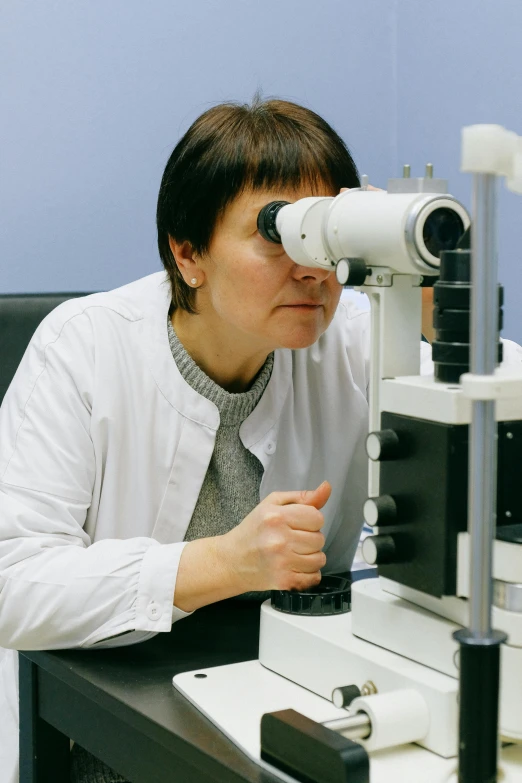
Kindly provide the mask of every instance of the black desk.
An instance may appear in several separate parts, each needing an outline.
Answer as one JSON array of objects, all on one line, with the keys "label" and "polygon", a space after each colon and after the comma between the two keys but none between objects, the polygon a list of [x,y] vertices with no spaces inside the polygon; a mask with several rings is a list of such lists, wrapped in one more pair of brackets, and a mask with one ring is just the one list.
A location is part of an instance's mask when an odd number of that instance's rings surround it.
[{"label": "black desk", "polygon": [[55,652],[25,652],[20,654],[20,720],[21,734],[20,783],[69,783],[69,737],[135,783],[276,783],[277,779],[250,761],[180,694],[171,686],[174,674],[194,669],[258,658],[259,603],[228,601],[198,610],[190,617],[176,623],[169,634],[162,633],[142,644],[110,650],[71,650]]}]

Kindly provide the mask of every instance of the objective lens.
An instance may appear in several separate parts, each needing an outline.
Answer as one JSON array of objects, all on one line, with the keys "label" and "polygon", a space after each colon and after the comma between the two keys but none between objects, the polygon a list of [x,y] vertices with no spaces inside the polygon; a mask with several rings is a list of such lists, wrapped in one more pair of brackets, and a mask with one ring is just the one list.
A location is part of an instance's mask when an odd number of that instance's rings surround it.
[{"label": "objective lens", "polygon": [[423,229],[423,240],[427,250],[434,256],[439,258],[441,251],[451,250],[455,249],[460,238],[464,232],[464,227],[463,222],[459,215],[454,211],[446,207],[441,207],[430,213],[426,219]]}]

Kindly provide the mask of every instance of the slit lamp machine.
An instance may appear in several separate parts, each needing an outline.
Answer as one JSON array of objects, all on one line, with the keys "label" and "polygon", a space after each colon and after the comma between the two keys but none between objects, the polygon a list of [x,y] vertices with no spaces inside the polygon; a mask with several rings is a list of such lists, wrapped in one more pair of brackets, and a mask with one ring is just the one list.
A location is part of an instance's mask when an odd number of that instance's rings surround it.
[{"label": "slit lamp machine", "polygon": [[[207,669],[205,679],[188,672],[174,678],[174,685],[253,758],[282,780],[327,783],[522,783],[522,488],[522,370],[501,366],[502,290],[497,283],[497,179],[505,176],[508,189],[522,194],[522,138],[498,125],[476,125],[462,129],[462,170],[473,175],[473,214],[447,192],[447,181],[435,178],[429,165],[424,178],[390,179],[387,191],[368,190],[367,182],[334,198],[304,198],[294,203],[272,202],[260,211],[257,227],[267,240],[281,243],[289,257],[298,264],[334,270],[339,282],[367,293],[371,306],[371,366],[368,439],[369,489],[361,515],[374,532],[361,543],[364,560],[378,569],[379,577],[350,582],[326,576],[319,588],[302,594],[277,592],[261,606],[259,661]],[[434,280],[434,376],[420,376],[421,286]],[[234,692],[248,692],[248,706],[230,696]]]}]

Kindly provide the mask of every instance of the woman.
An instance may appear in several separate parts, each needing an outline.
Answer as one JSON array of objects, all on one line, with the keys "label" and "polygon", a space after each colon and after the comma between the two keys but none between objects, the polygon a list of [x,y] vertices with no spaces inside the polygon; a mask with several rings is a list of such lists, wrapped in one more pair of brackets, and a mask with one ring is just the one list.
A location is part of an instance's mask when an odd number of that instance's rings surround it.
[{"label": "woman", "polygon": [[[166,270],[114,291],[65,302],[38,328],[0,410],[0,645],[1,707],[0,747],[12,753],[0,759],[8,783],[16,781],[16,650],[130,645],[150,638],[205,604],[234,596],[273,589],[302,589],[319,583],[322,573],[349,569],[357,544],[366,489],[367,369],[369,315],[339,300],[342,289],[330,271],[296,266],[280,248],[261,238],[255,225],[260,208],[274,199],[293,201],[306,195],[336,195],[342,187],[359,186],[358,173],[345,144],[326,122],[312,112],[289,102],[273,100],[248,106],[219,105],[198,118],[173,151],[162,179],[157,212],[159,251]],[[122,780],[82,750],[72,750],[76,780]]]}]

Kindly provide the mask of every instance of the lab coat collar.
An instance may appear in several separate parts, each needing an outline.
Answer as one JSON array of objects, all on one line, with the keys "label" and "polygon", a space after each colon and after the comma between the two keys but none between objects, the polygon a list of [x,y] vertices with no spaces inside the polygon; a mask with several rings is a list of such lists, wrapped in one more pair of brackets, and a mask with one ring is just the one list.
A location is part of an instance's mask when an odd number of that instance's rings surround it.
[{"label": "lab coat collar", "polygon": [[[193,389],[182,377],[173,358],[168,339],[167,321],[171,298],[170,282],[166,274],[160,273],[149,277],[153,284],[151,297],[145,296],[143,303],[143,319],[137,322],[137,326],[142,335],[142,346],[147,363],[162,394],[179,414],[201,425],[216,431],[219,426],[220,418],[217,406]],[[292,358],[290,349],[279,349],[274,352],[274,365],[269,382],[257,406],[240,427],[240,437],[245,447],[250,449],[267,435],[279,419],[291,384]]]},{"label": "lab coat collar", "polygon": [[259,442],[273,429],[281,415],[282,409],[288,394],[291,382],[292,357],[290,349],[277,349],[274,353],[274,365],[269,382],[259,402],[248,418],[242,424],[239,431],[240,438],[244,446],[250,450]]}]

